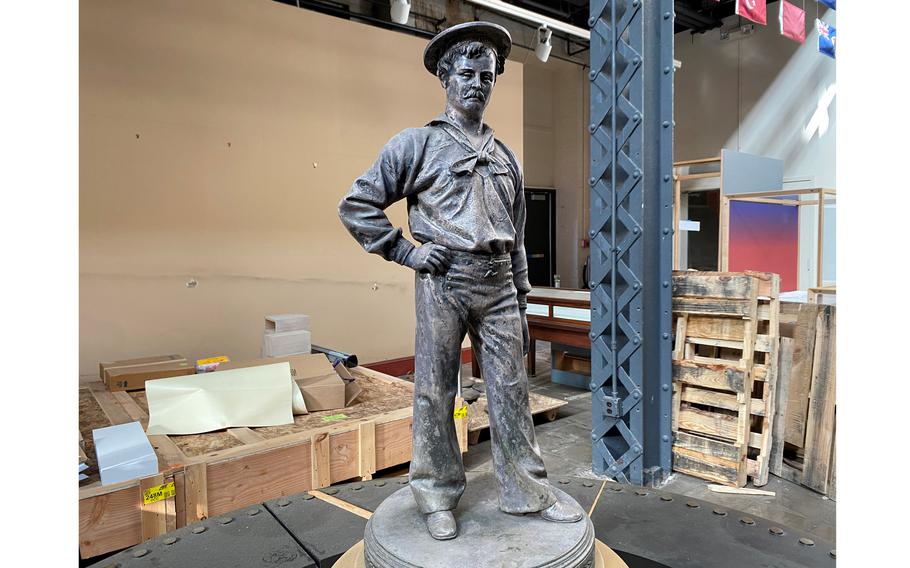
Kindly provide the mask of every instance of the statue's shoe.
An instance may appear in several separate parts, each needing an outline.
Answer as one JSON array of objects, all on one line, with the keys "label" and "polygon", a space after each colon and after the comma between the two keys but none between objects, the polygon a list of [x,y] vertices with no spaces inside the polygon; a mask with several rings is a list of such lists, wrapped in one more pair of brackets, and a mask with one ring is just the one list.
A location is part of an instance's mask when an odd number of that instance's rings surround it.
[{"label": "statue's shoe", "polygon": [[451,511],[438,511],[428,515],[426,519],[427,528],[431,536],[437,540],[448,540],[457,537],[457,526],[453,515]]},{"label": "statue's shoe", "polygon": [[540,516],[544,519],[553,522],[570,523],[580,521],[583,517],[583,512],[577,507],[573,505],[564,503],[558,500],[550,506],[540,512]]}]

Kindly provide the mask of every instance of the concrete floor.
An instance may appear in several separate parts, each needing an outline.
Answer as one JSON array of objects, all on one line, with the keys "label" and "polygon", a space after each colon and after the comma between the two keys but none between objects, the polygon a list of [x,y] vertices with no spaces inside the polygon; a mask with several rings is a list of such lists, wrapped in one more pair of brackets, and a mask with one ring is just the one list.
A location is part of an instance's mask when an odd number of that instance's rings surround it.
[{"label": "concrete floor", "polygon": [[[683,495],[700,499],[771,520],[829,542],[835,542],[836,507],[835,502],[802,486],[785,481],[772,475],[768,484],[760,489],[776,492],[774,497],[734,495],[715,493],[708,489],[709,482],[675,472],[661,489]],[[531,390],[540,394],[569,401],[569,405],[561,407],[557,419],[551,422],[537,420],[536,434],[549,474],[582,477],[596,479],[606,479],[593,473],[591,466],[591,392],[553,383],[550,379],[550,345],[545,342],[537,342],[537,376],[530,378]],[[484,433],[477,445],[471,446],[464,458],[467,471],[492,471],[492,459],[488,432]],[[466,364],[462,371],[463,376],[471,376],[471,366]]]}]

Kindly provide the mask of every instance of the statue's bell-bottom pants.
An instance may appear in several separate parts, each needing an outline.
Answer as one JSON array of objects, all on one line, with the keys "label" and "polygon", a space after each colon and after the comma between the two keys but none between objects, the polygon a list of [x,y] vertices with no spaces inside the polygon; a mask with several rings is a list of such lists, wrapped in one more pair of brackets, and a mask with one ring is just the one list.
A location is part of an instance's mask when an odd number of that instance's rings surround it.
[{"label": "statue's bell-bottom pants", "polygon": [[410,469],[410,485],[419,508],[423,514],[455,509],[467,483],[453,419],[454,400],[460,388],[458,377],[463,339],[468,333],[482,371],[486,392],[492,451],[502,510],[509,513],[525,513],[543,510],[555,502],[535,437],[528,396],[528,382],[522,354],[522,324],[508,254],[496,256],[455,252],[453,262],[445,275],[416,274],[416,345],[413,414],[413,448]]}]

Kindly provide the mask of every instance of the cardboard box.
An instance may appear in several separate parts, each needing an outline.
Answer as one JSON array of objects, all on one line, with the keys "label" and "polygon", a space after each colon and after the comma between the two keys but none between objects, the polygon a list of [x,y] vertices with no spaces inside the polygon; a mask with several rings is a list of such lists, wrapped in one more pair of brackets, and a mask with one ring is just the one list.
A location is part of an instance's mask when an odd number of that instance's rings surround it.
[{"label": "cardboard box", "polygon": [[300,354],[309,354],[311,351],[311,335],[309,331],[303,330],[275,333],[264,332],[262,338],[261,357],[281,357]]},{"label": "cardboard box", "polygon": [[265,316],[265,333],[280,333],[290,331],[310,331],[310,316],[303,314],[280,314],[278,315],[271,315]]},{"label": "cardboard box", "polygon": [[220,365],[219,370],[224,370],[286,362],[290,364],[292,377],[301,389],[308,411],[315,411],[341,409],[351,404],[362,391],[345,368],[343,373],[351,379],[346,381],[323,354],[306,354],[286,357],[268,358],[242,362],[227,362]]},{"label": "cardboard box", "polygon": [[131,422],[93,430],[96,457],[102,485],[127,481],[137,478],[157,474],[158,470],[157,456],[139,422]]},{"label": "cardboard box", "polygon": [[146,380],[150,380],[178,376],[194,374],[196,369],[181,355],[165,355],[100,363],[99,368],[101,378],[110,391],[135,390],[144,389]]}]

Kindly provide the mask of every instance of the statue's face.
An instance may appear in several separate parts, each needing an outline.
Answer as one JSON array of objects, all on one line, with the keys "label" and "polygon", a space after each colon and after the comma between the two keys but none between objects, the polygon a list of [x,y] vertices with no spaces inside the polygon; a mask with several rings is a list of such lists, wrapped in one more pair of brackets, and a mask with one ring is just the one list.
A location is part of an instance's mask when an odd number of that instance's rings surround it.
[{"label": "statue's face", "polygon": [[445,86],[449,105],[467,115],[482,116],[490,100],[496,77],[496,62],[493,54],[487,53],[482,56],[475,58],[460,56],[455,60],[446,80]]}]

